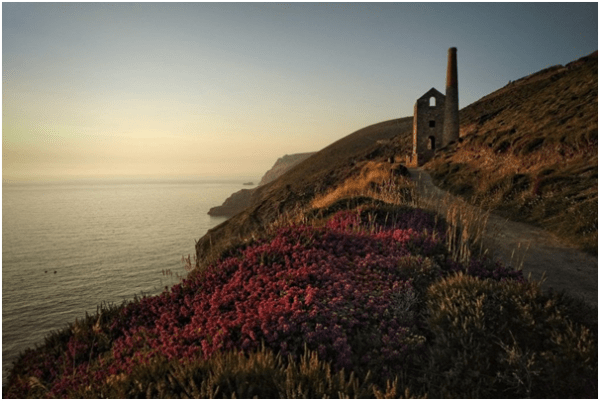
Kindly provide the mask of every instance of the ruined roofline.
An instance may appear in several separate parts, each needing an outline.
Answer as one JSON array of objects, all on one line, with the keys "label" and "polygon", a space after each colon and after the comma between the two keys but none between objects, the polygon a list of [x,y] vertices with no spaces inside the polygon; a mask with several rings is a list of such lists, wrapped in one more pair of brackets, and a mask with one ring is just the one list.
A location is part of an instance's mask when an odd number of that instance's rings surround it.
[{"label": "ruined roofline", "polygon": [[432,96],[438,96],[444,98],[446,97],[443,93],[437,90],[436,88],[432,87],[431,89],[426,92],[419,98],[416,100],[420,100],[431,97]]}]

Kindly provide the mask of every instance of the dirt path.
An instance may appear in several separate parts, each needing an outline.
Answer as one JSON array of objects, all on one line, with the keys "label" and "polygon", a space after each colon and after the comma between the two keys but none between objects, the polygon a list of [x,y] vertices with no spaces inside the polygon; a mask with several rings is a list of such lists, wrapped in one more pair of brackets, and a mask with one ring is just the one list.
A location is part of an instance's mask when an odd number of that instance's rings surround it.
[{"label": "dirt path", "polygon": [[[569,294],[583,298],[590,303],[597,306],[598,302],[598,258],[585,253],[561,243],[556,236],[542,229],[526,224],[507,220],[495,214],[490,214],[484,242],[487,247],[494,250],[494,257],[508,264],[517,265],[523,260],[523,270],[526,276],[531,273],[531,277],[536,280],[540,280],[545,271],[546,279],[542,286],[546,289],[553,288],[557,290],[564,290]],[[440,202],[447,197],[453,200],[458,199],[447,192],[440,189],[433,184],[430,175],[422,169],[409,169],[413,180],[417,183],[419,193],[423,196],[429,196]]]}]

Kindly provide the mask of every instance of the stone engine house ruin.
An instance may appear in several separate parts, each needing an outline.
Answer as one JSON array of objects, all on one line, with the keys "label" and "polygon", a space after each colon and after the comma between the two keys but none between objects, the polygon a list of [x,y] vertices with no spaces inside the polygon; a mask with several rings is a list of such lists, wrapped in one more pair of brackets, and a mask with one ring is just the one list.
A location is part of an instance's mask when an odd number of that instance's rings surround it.
[{"label": "stone engine house ruin", "polygon": [[411,158],[415,162],[410,164],[419,165],[432,158],[435,152],[436,147],[440,147],[443,142],[443,134],[445,111],[445,102],[446,96],[434,88],[432,88],[417,100],[414,107],[413,128],[413,148]]},{"label": "stone engine house ruin", "polygon": [[422,165],[433,157],[437,149],[447,145],[451,142],[457,140],[459,136],[458,103],[458,89],[456,48],[449,48],[448,53],[448,62],[446,82],[446,96],[433,87],[416,101],[414,108],[412,152],[406,159],[406,165],[414,167]]}]

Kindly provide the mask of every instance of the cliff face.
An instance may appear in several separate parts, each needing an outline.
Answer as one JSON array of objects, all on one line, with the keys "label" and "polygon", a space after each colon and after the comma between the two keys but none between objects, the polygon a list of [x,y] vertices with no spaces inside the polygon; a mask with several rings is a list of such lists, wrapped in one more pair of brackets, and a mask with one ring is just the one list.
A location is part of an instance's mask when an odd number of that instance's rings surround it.
[{"label": "cliff face", "polygon": [[[208,214],[212,216],[224,216],[229,217],[235,215],[243,210],[252,203],[252,197],[257,187],[250,189],[243,189],[234,193],[220,206],[213,207],[209,210]],[[261,186],[270,183],[282,175],[301,162],[312,156],[316,152],[309,152],[282,156],[276,161],[272,168],[267,171],[262,178],[259,184]]]},{"label": "cliff face", "polygon": [[289,155],[285,155],[277,160],[273,167],[265,173],[260,182],[259,185],[264,185],[276,179],[282,175],[287,171],[299,163],[316,153],[317,152],[309,152],[305,153],[301,153]]}]

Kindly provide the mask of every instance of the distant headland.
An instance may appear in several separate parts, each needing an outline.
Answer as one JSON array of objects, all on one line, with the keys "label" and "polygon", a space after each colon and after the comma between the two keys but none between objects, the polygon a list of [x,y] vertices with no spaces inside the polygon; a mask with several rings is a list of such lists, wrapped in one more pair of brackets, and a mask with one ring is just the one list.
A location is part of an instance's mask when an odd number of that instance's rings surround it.
[{"label": "distant headland", "polygon": [[[285,173],[317,152],[307,152],[288,155],[285,155],[277,160],[273,166],[264,174],[257,188],[248,189],[243,189],[234,193],[228,198],[224,202],[221,206],[216,206],[210,209],[208,214],[212,216],[223,216],[230,217],[240,212],[250,205],[252,195],[256,189],[273,181]],[[252,181],[242,184],[248,186],[255,185]]]}]

